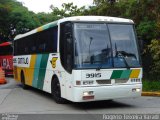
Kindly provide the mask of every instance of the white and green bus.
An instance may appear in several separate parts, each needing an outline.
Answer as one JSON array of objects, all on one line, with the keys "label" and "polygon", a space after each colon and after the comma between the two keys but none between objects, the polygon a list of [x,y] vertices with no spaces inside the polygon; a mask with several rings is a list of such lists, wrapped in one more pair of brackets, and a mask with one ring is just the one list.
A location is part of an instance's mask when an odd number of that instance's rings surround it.
[{"label": "white and green bus", "polygon": [[134,22],[129,19],[118,18],[114,17],[96,16],[76,16],[61,19],[45,25],[26,33],[16,36],[14,40],[14,77],[16,80],[21,82],[23,87],[30,86],[34,87],[52,94],[54,99],[58,103],[62,103],[66,100],[78,102],[105,100],[120,98],[137,97],[141,96],[142,86],[142,69],[137,42],[137,39],[134,28]]}]

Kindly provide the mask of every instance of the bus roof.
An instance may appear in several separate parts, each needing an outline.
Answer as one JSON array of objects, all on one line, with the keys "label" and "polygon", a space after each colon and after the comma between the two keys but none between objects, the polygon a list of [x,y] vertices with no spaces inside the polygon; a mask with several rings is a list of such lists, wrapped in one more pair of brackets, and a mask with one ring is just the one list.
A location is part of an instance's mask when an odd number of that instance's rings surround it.
[{"label": "bus roof", "polygon": [[0,46],[0,47],[5,46],[11,45],[13,43],[9,42],[3,42],[5,43],[1,43]]},{"label": "bus roof", "polygon": [[38,32],[48,29],[57,25],[64,22],[71,21],[76,21],[74,22],[78,21],[76,22],[83,21],[87,21],[85,22],[89,21],[93,22],[96,21],[94,22],[98,21],[107,22],[122,23],[132,23],[133,25],[133,21],[131,19],[127,19],[115,17],[101,16],[73,16],[75,17],[71,17],[63,18],[59,20],[52,22],[51,22],[47,24],[37,28],[26,33],[17,35],[14,39],[15,40],[25,37]]},{"label": "bus roof", "polygon": [[121,18],[115,17],[101,16],[76,16],[72,17],[67,17],[59,20],[59,24],[60,23],[68,21],[97,21],[112,22],[121,22],[122,23],[123,22],[128,23],[132,23],[134,22],[130,19]]}]

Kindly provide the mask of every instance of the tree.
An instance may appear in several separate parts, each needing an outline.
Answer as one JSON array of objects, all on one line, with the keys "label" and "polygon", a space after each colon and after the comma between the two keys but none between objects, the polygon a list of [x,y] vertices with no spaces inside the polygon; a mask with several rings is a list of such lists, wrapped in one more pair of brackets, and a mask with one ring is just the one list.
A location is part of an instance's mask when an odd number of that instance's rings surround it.
[{"label": "tree", "polygon": [[35,13],[28,11],[28,9],[21,4],[23,3],[18,2],[15,0],[1,0],[0,3],[0,35],[2,40],[0,42],[9,40],[13,40],[14,37],[18,34],[20,34],[28,31],[40,25],[40,23],[38,19],[36,18]]},{"label": "tree", "polygon": [[66,3],[68,4],[64,3],[62,5],[62,9],[61,10],[58,8],[53,6],[49,7],[51,8],[53,12],[52,13],[53,16],[57,17],[57,19],[65,17],[75,16],[82,15],[82,12],[86,9],[83,7],[79,8],[75,5],[72,4],[74,3]]},{"label": "tree", "polygon": [[49,22],[56,20],[55,15],[54,17],[51,13],[47,13],[41,12],[42,13],[38,13],[35,15],[38,20],[39,21],[41,25],[43,25]]},{"label": "tree", "polygon": [[[151,76],[157,76],[159,73],[159,65],[160,61],[158,57],[160,55],[158,51],[160,51],[158,48],[160,48],[159,39],[160,41],[160,8],[159,3],[160,5],[160,0],[119,0],[119,2],[114,2],[111,4],[107,1],[109,0],[94,0],[94,2],[96,6],[90,7],[91,8],[84,13],[89,14],[99,15],[110,16],[121,17],[126,18],[133,19],[135,23],[137,34],[138,32],[138,36],[141,36],[141,39],[143,39],[145,44],[146,44],[144,49],[145,51],[142,57],[144,70],[145,75]],[[152,69],[152,75],[150,71],[150,70]],[[149,44],[149,50],[148,47],[147,47]],[[147,62],[146,60],[147,58]]]},{"label": "tree", "polygon": [[9,28],[8,21],[9,21],[8,17],[11,10],[10,5],[9,7],[6,3],[10,0],[1,0],[0,3],[0,42],[2,42],[6,41],[8,32],[8,29],[6,28]]},{"label": "tree", "polygon": [[[94,0],[94,4],[96,5],[97,9],[96,10],[97,12],[96,13],[97,15],[110,16],[114,16],[118,17],[120,15],[120,11],[118,5],[119,4],[114,1],[116,0]],[[91,9],[91,13],[94,13],[93,10],[94,9]]]},{"label": "tree", "polygon": [[151,68],[150,73],[153,79],[159,80],[160,78],[160,40],[153,39],[155,40],[152,40],[150,45],[148,45],[149,50],[153,60],[152,65],[149,67]]}]

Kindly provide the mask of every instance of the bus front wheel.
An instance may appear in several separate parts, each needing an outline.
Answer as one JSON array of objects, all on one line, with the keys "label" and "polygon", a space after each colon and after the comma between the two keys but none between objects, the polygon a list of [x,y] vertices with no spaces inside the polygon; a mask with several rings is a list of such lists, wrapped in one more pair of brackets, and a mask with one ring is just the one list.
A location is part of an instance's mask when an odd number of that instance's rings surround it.
[{"label": "bus front wheel", "polygon": [[60,85],[59,81],[57,77],[54,77],[53,81],[52,79],[51,90],[53,98],[54,99],[56,103],[62,104],[66,103],[66,99],[62,98],[61,95]]}]

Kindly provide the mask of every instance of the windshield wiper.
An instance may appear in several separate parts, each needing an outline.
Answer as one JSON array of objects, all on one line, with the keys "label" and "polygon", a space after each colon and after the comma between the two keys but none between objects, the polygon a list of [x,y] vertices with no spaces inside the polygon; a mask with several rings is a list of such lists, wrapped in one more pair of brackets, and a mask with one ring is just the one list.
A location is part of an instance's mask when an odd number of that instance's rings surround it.
[{"label": "windshield wiper", "polygon": [[116,54],[117,55],[115,56],[122,57],[127,68],[128,69],[130,69],[130,67],[128,63],[127,62],[125,57],[134,56],[136,59],[136,56],[134,54],[125,52],[126,51],[117,51]]},{"label": "windshield wiper", "polygon": [[133,58],[137,59],[136,55],[132,53],[128,53],[124,51],[116,51],[116,56],[121,55],[123,55],[125,57],[135,57]]},{"label": "windshield wiper", "polygon": [[130,67],[127,62],[124,56],[121,57],[124,59],[124,63],[126,64],[127,69],[130,69]]}]

